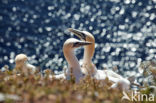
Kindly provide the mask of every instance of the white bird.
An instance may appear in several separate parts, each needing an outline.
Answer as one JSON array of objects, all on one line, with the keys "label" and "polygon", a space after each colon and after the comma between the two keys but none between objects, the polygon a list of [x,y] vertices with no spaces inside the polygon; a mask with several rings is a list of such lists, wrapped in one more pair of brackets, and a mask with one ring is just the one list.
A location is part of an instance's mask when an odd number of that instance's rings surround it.
[{"label": "white bird", "polygon": [[37,69],[36,68],[35,66],[28,63],[28,57],[24,54],[18,54],[15,58],[15,63],[16,63],[15,67],[16,69],[20,69],[24,72],[26,73],[27,72],[30,70],[31,70],[31,73],[35,73]]},{"label": "white bird", "polygon": [[112,84],[111,88],[116,88],[120,85],[121,86],[123,90],[128,90],[130,86],[130,82],[126,79],[124,78],[120,75],[116,73],[111,70],[97,70],[96,66],[93,64],[92,60],[93,54],[94,56],[95,46],[95,41],[94,36],[90,33],[86,31],[80,31],[75,29],[69,28],[68,30],[73,33],[77,36],[82,40],[87,42],[91,42],[93,44],[84,47],[84,51],[83,62],[82,67],[81,69],[85,72],[83,73],[88,74],[90,75],[98,80],[102,80],[106,79],[107,76],[108,78],[113,84]]},{"label": "white bird", "polygon": [[74,50],[79,47],[89,45],[93,44],[92,43],[79,40],[78,40],[74,38],[70,38],[68,39],[64,42],[63,49],[64,56],[68,64],[67,72],[66,70],[64,73],[53,75],[49,75],[50,78],[54,77],[56,79],[65,79],[69,80],[71,77],[71,75],[75,77],[75,80],[77,84],[83,76],[82,70],[81,70],[79,62],[77,58],[74,53]]},{"label": "white bird", "polygon": [[63,46],[63,51],[66,61],[67,59],[68,67],[66,77],[66,79],[69,79],[71,75],[72,72],[72,74],[75,78],[77,84],[79,82],[82,77],[83,79],[83,74],[81,70],[80,65],[78,60],[74,54],[74,49],[75,49],[82,46],[91,45],[91,44],[90,42],[82,41],[78,40],[74,38],[70,38],[66,40]]},{"label": "white bird", "polygon": [[80,80],[83,76],[83,74],[81,70],[79,62],[77,58],[74,54],[74,50],[79,47],[88,45],[92,45],[91,44],[90,42],[87,42],[75,39],[76,38],[70,38],[68,39],[64,42],[63,49],[64,56],[68,64],[68,68],[67,69],[64,73],[53,75],[51,75],[50,73],[49,78],[53,78],[54,77],[56,79],[65,79],[69,80],[71,77],[71,75],[75,77],[76,84],[77,82],[78,84]]}]

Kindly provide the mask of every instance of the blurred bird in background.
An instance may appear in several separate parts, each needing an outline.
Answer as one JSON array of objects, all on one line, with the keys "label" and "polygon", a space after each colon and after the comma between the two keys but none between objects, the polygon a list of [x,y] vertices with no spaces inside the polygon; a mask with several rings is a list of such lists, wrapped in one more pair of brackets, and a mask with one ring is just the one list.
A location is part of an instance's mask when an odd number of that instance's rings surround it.
[{"label": "blurred bird in background", "polygon": [[15,65],[16,63],[15,68],[16,69],[18,70],[19,69],[25,73],[28,73],[26,72],[31,71],[31,73],[35,73],[37,69],[35,66],[28,63],[28,59],[27,55],[23,54],[18,54],[15,58]]}]

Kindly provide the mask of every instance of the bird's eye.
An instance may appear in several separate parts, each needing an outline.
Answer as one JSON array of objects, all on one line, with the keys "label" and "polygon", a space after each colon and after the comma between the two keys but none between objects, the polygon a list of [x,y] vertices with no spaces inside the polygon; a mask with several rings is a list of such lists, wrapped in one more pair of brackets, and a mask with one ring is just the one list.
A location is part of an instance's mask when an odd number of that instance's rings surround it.
[{"label": "bird's eye", "polygon": [[77,42],[73,44],[73,47],[78,47],[79,46],[79,42]]},{"label": "bird's eye", "polygon": [[82,40],[83,38],[86,42],[86,36],[83,32],[82,34]]},{"label": "bird's eye", "polygon": [[81,34],[76,34],[78,35],[84,40],[86,41],[86,35],[83,33],[79,33]]}]

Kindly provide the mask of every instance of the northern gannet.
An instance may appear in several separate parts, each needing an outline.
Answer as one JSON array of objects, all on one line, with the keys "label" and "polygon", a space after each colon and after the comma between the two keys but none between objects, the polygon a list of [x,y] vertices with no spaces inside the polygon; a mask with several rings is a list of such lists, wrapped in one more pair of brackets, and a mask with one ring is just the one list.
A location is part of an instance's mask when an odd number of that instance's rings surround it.
[{"label": "northern gannet", "polygon": [[82,31],[70,28],[68,30],[73,33],[77,36],[82,40],[87,42],[91,42],[93,44],[84,47],[84,54],[83,59],[82,70],[83,70],[85,74],[89,74],[90,75],[96,79],[98,80],[102,80],[106,79],[107,76],[109,80],[113,83],[111,87],[112,88],[116,88],[120,85],[123,90],[128,90],[130,86],[130,82],[126,79],[124,78],[120,75],[116,73],[111,70],[98,70],[94,64],[93,65],[92,58],[94,54],[95,48],[95,41],[94,36],[90,33],[86,31]]},{"label": "northern gannet", "polygon": [[35,73],[37,69],[36,68],[36,67],[28,63],[28,57],[24,54],[18,54],[15,58],[15,65],[16,63],[15,68],[18,69],[19,69],[26,73],[26,71],[27,73],[30,69],[31,73]]},{"label": "northern gannet", "polygon": [[[70,38],[68,39],[64,42],[63,49],[64,56],[68,64],[68,67],[66,71],[64,71],[64,73],[53,75],[52,76],[50,72],[49,78],[53,78],[54,77],[56,79],[65,79],[69,80],[71,77],[71,75],[75,77],[76,83],[78,83],[83,76],[83,74],[81,70],[79,62],[77,58],[74,54],[74,50],[79,47],[89,45],[93,44],[92,43],[78,40],[74,38]],[[44,74],[46,72],[49,72],[49,70],[44,70]]]},{"label": "northern gannet", "polygon": [[68,64],[68,67],[66,75],[66,79],[69,79],[71,76],[71,72],[74,77],[75,77],[76,83],[78,83],[83,76],[83,74],[81,70],[79,62],[77,58],[74,54],[74,49],[75,49],[82,46],[91,45],[92,43],[84,41],[78,40],[74,38],[70,38],[66,40],[63,46],[63,50],[64,56]]}]

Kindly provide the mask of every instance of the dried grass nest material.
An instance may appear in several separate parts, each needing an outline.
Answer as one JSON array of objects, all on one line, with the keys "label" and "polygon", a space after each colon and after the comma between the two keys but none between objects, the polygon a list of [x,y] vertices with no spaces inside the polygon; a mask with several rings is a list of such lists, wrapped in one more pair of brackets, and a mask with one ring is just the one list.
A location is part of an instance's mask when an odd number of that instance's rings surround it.
[{"label": "dried grass nest material", "polygon": [[[15,68],[13,71],[6,70],[5,72],[0,72],[0,92],[4,95],[9,95],[17,97],[16,99],[14,98],[5,98],[1,101],[0,102],[13,103],[11,102],[22,103],[70,103],[133,103],[130,101],[126,100],[122,101],[121,99],[123,95],[121,91],[120,92],[120,88],[115,90],[109,88],[111,84],[108,79],[107,79],[103,81],[96,80],[88,76],[85,78],[78,84],[75,83],[74,78],[68,81],[63,79],[61,79],[49,78],[49,71],[44,77],[40,75],[39,71],[34,74],[29,73],[27,74],[21,71],[17,71]],[[148,94],[152,92],[154,87],[152,85],[152,88],[150,87],[144,89],[139,92],[147,93]],[[21,74],[17,76],[17,72]],[[105,84],[104,84],[100,82],[105,82]],[[155,79],[155,83],[156,85],[156,81]],[[129,91],[130,95],[131,91]],[[136,102],[134,103],[138,103],[140,102]]]}]

